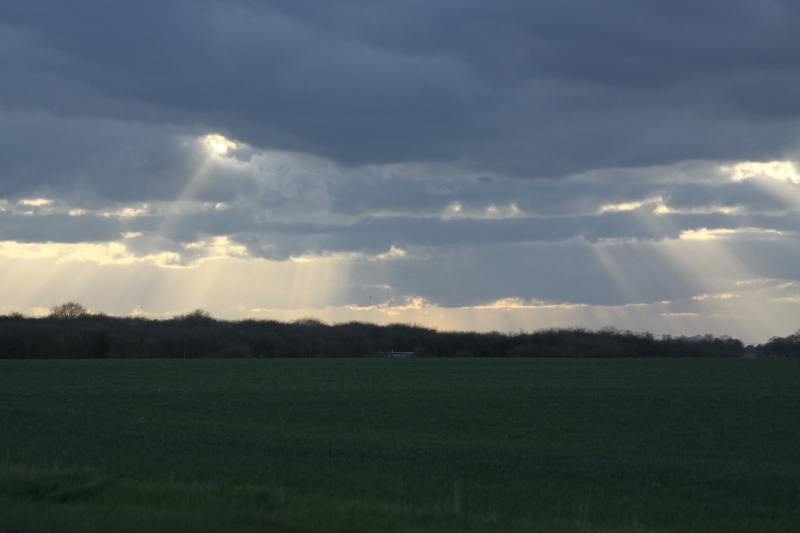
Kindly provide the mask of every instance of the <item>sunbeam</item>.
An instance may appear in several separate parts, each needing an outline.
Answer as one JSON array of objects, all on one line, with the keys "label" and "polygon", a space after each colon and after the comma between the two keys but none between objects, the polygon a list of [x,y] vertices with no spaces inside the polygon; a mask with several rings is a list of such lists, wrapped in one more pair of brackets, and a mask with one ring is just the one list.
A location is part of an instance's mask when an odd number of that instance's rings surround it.
[{"label": "sunbeam", "polygon": [[[760,309],[753,309],[751,305],[746,313],[731,314],[731,306],[715,305],[717,300],[735,297],[729,292],[735,289],[735,281],[751,279],[758,277],[726,246],[725,233],[709,232],[705,231],[686,232],[678,239],[670,239],[657,244],[653,247],[692,288],[694,292],[692,310],[717,325],[716,330],[742,332],[752,339],[763,326],[760,322],[766,315],[762,314]],[[674,322],[675,317],[668,317]]]}]

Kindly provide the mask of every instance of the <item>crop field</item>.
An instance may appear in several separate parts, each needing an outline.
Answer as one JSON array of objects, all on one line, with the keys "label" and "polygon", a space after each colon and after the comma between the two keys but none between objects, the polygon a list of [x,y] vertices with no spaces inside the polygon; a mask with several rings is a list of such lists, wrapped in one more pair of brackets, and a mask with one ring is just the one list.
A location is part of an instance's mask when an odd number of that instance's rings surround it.
[{"label": "crop field", "polygon": [[459,359],[320,359],[178,360],[90,360],[0,361],[0,532],[181,531],[370,532],[374,531],[715,532],[800,531],[800,360],[627,359],[623,360]]}]

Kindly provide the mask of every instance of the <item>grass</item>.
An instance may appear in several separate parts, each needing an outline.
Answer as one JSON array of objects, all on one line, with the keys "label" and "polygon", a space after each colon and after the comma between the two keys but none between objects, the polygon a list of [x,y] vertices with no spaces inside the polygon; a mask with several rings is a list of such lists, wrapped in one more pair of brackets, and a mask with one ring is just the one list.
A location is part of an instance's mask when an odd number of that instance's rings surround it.
[{"label": "grass", "polygon": [[341,532],[392,531],[700,532],[800,531],[800,360],[756,360],[315,359],[316,360],[214,360],[0,361],[0,533],[44,531],[211,531]]}]

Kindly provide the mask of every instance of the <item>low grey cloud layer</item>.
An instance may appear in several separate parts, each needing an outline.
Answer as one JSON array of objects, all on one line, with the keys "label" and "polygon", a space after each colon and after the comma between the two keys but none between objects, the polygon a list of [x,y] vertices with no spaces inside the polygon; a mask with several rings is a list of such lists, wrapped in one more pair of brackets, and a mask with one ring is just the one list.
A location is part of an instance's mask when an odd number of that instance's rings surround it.
[{"label": "low grey cloud layer", "polygon": [[337,281],[337,306],[404,305],[409,301],[447,307],[566,305],[610,306],[675,304],[663,316],[690,316],[711,293],[726,301],[755,301],[757,292],[790,303],[800,276],[796,254],[800,212],[800,173],[795,162],[800,148],[800,40],[796,39],[800,4],[775,1],[641,3],[627,0],[559,2],[413,0],[370,2],[164,0],[135,2],[7,0],[0,5],[0,237],[7,257],[29,257],[31,246],[86,244],[94,261],[149,261],[162,267],[187,267],[218,257],[285,262],[328,261],[349,272],[350,281]]},{"label": "low grey cloud layer", "polygon": [[6,1],[0,11],[0,34],[5,42],[3,100],[11,109],[44,109],[57,114],[204,126],[254,145],[310,152],[347,164],[438,160],[500,170],[522,176],[552,176],[591,168],[666,164],[687,159],[773,159],[795,147],[800,106],[797,28],[800,7],[791,2],[738,0],[722,6],[706,2],[658,4],[627,2],[445,2],[280,2],[148,1],[125,5],[95,1],[66,2]]}]

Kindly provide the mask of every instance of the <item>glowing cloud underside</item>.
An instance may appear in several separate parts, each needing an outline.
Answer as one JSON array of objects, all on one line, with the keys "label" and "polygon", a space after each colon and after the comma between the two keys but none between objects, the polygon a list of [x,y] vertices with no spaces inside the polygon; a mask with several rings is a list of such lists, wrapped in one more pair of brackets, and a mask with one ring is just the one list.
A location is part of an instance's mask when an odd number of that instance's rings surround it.
[{"label": "glowing cloud underside", "polygon": [[742,181],[755,178],[766,178],[778,181],[783,181],[795,184],[800,184],[800,170],[797,163],[790,161],[774,161],[770,162],[743,162],[730,166],[724,166],[720,167],[721,171],[730,175],[733,181]]}]

